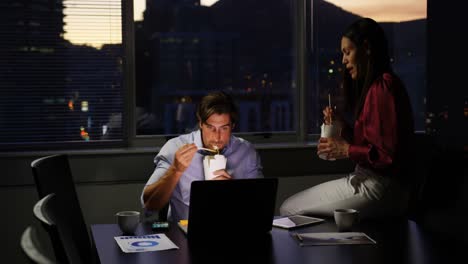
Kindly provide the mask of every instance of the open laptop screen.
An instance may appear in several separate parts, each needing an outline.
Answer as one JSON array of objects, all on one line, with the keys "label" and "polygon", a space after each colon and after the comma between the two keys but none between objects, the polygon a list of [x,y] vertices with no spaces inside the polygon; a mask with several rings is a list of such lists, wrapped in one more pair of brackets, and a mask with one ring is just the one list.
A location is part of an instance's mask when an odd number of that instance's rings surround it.
[{"label": "open laptop screen", "polygon": [[191,191],[189,211],[188,231],[187,235],[190,240],[196,237],[204,237],[212,235],[218,236],[223,234],[236,235],[248,234],[249,236],[262,235],[268,233],[272,228],[272,223],[274,215],[278,181],[276,178],[261,178],[259,179],[242,179],[219,181],[194,181],[191,185]]}]

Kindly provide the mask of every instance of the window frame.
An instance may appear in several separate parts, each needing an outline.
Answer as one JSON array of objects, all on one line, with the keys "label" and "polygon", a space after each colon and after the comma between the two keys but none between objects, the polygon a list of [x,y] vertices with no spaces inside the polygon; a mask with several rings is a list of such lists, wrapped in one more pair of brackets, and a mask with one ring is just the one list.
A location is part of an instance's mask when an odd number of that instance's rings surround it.
[{"label": "window frame", "polygon": [[[289,132],[263,132],[235,133],[235,135],[243,138],[251,142],[255,145],[260,145],[267,146],[271,144],[276,145],[291,145],[291,146],[315,144],[319,137],[319,134],[307,134],[307,127],[306,95],[307,85],[307,58],[309,53],[308,46],[310,48],[307,31],[309,26],[307,23],[312,11],[310,6],[311,0],[302,0],[296,1],[290,0],[292,8],[291,13],[293,28],[293,42],[295,73],[295,83],[296,91],[293,92],[295,96],[293,100],[295,112],[294,117],[297,121],[295,124],[295,131]],[[126,81],[128,96],[128,101],[126,107],[128,114],[124,120],[128,122],[128,148],[162,147],[167,140],[178,135],[136,135],[135,112],[135,78],[134,33],[133,0],[126,2],[123,9],[123,38],[126,57],[126,62],[124,76]]]}]

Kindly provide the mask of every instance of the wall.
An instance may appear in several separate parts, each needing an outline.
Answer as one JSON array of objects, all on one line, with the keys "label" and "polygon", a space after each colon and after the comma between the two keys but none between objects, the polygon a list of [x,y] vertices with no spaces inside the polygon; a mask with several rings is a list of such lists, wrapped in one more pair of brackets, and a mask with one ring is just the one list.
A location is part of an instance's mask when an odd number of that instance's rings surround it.
[{"label": "wall", "polygon": [[439,117],[439,121],[433,134],[437,148],[436,156],[424,167],[429,171],[424,193],[423,212],[420,221],[427,229],[447,239],[452,246],[455,240],[462,240],[468,244],[468,229],[466,225],[468,217],[464,212],[468,207],[468,119],[464,111],[467,106],[468,92],[466,85],[466,67],[460,66],[460,62],[467,62],[468,54],[463,51],[467,48],[465,39],[467,31],[464,20],[466,16],[466,10],[460,1],[452,0],[444,1],[428,0],[428,35],[427,40],[428,46],[427,65],[428,71],[427,112]]}]

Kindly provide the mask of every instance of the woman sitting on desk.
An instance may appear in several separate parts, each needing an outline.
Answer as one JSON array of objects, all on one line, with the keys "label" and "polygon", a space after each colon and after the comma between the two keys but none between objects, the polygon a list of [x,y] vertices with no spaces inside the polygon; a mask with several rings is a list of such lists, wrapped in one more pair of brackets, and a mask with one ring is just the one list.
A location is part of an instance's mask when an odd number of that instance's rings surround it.
[{"label": "woman sitting on desk", "polygon": [[386,37],[382,28],[373,19],[363,18],[350,25],[343,35],[341,40],[342,62],[344,66],[342,86],[346,104],[344,108],[353,118],[352,126],[347,125],[343,118],[334,114],[329,106],[323,110],[326,125],[332,120],[335,126],[339,123],[342,127],[341,136],[333,138],[320,138],[318,146],[318,155],[325,155],[329,160],[349,158],[356,163],[355,170],[346,177],[323,183],[298,193],[289,198],[281,205],[280,213],[284,215],[302,214],[332,216],[335,209],[342,208],[351,208],[359,210],[361,217],[376,217],[403,214],[407,207],[408,193],[405,187],[408,175],[403,175],[403,162],[408,160],[407,155],[414,129],[410,101],[403,84],[391,69]]}]

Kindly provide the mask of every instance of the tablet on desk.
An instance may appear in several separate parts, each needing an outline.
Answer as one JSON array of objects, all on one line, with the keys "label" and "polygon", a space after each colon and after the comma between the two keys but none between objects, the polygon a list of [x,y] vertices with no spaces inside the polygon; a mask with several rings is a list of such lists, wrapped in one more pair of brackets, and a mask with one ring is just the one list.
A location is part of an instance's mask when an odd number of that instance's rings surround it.
[{"label": "tablet on desk", "polygon": [[273,226],[278,227],[289,229],[300,227],[307,225],[323,222],[325,220],[324,219],[307,216],[299,215],[292,215],[294,216],[290,216],[278,218],[273,220]]}]

